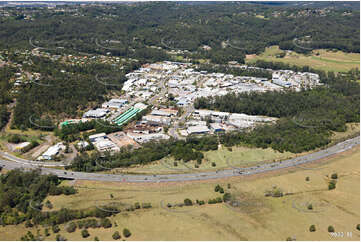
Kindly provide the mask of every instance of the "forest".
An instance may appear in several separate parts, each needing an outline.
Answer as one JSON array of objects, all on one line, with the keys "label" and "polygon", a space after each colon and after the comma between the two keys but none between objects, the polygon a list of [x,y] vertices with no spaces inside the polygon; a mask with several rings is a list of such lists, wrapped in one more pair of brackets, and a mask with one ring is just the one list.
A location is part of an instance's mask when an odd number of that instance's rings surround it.
[{"label": "forest", "polygon": [[[293,8],[283,8],[276,5],[243,4],[239,3],[199,4],[193,5],[169,2],[165,3],[148,3],[109,5],[105,6],[63,7],[66,11],[40,10],[28,10],[33,17],[32,21],[28,21],[22,18],[2,18],[0,24],[0,48],[28,48],[41,47],[52,51],[79,52],[95,54],[109,54],[138,59],[142,61],[155,61],[169,59],[166,50],[189,50],[190,54],[202,58],[209,58],[215,63],[224,63],[230,60],[235,60],[242,62],[245,54],[262,52],[266,46],[278,45],[283,49],[305,52],[315,48],[338,49],[347,52],[359,52],[359,37],[360,31],[358,10],[348,10],[352,14],[343,15],[344,11],[340,9],[329,9],[322,14],[316,10]],[[203,52],[204,44],[212,48]],[[22,15],[21,10],[17,9],[17,15]],[[163,49],[149,48],[152,46],[160,47]]]},{"label": "forest", "polygon": [[58,186],[61,181],[56,175],[41,175],[39,170],[34,170],[27,172],[17,169],[9,172],[0,176],[0,225],[17,224],[31,220],[36,223],[40,223],[39,218],[42,216],[40,211],[43,205],[41,204],[47,195],[59,195],[63,194],[68,195],[75,194],[76,190],[72,187],[62,186]]},{"label": "forest", "polygon": [[[41,73],[41,79],[25,84],[19,91],[17,95],[17,104],[14,110],[14,119],[12,123],[12,128],[24,129],[29,128],[47,130],[54,130],[61,120],[67,118],[73,118],[81,116],[85,109],[98,107],[99,103],[104,102],[108,93],[113,89],[119,89],[119,87],[126,79],[124,75],[128,72],[139,67],[139,65],[132,62],[128,64],[121,70],[114,71],[114,67],[104,64],[91,64],[83,66],[73,66],[64,64],[59,61],[51,61],[47,58],[34,56],[31,59],[34,64],[22,66],[25,71]],[[109,85],[105,85],[102,81],[97,80],[96,75],[100,75],[100,79],[104,76],[110,76]],[[17,60],[21,57],[17,57],[9,58],[12,60]],[[64,69],[65,73],[59,71]]]}]

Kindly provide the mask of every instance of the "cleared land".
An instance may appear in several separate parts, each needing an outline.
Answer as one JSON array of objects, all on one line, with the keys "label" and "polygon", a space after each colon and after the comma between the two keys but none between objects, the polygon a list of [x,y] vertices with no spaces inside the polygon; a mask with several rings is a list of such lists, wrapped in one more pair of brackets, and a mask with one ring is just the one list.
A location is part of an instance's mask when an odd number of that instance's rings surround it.
[{"label": "cleared land", "polygon": [[320,49],[311,51],[313,52],[309,55],[299,54],[293,51],[286,54],[286,56],[282,58],[277,58],[277,54],[278,55],[285,51],[280,50],[278,46],[272,46],[266,48],[264,52],[259,55],[247,55],[246,59],[246,63],[252,63],[258,60],[270,61],[275,62],[281,62],[299,66],[310,66],[316,69],[327,71],[332,71],[341,72],[348,71],[353,68],[360,68],[360,53],[346,53],[339,51],[335,52],[327,50]]},{"label": "cleared land", "polygon": [[[235,146],[230,150],[225,147],[221,147],[216,151],[209,151],[204,153],[204,159],[197,169],[196,167],[197,161],[190,161],[185,163],[182,161],[177,161],[172,157],[167,157],[158,161],[145,165],[122,169],[121,168],[112,170],[106,172],[109,173],[126,172],[131,173],[158,174],[179,173],[198,172],[212,170],[225,169],[235,167],[243,167],[254,166],[261,163],[272,162],[276,160],[282,160],[296,156],[295,154],[288,152],[281,153],[270,148],[266,149],[256,148],[251,148],[240,146]],[[216,164],[216,166],[212,166],[212,162]],[[174,164],[176,161],[177,165]]]},{"label": "cleared land", "polygon": [[[71,196],[52,196],[48,198],[54,206],[53,210],[63,208],[85,208],[118,202],[122,202],[124,206],[138,202],[151,202],[153,208],[137,210],[133,212],[122,212],[110,218],[113,223],[117,222],[117,227],[106,229],[88,229],[90,236],[87,240],[92,240],[96,235],[101,240],[112,240],[111,236],[115,230],[120,232],[126,227],[132,232],[132,236],[126,240],[278,240],[284,240],[288,237],[292,237],[298,240],[360,240],[360,234],[356,227],[360,220],[360,149],[357,147],[352,150],[322,161],[307,166],[260,175],[215,181],[184,183],[136,184],[78,181],[64,181],[65,184],[78,186],[79,193]],[[162,204],[181,202],[186,198],[208,200],[222,195],[214,191],[215,184],[220,184],[227,192],[231,192],[239,202],[239,207],[229,207],[224,204],[219,204],[167,209]],[[1,238],[7,240],[17,239],[28,230],[21,225],[15,226],[0,227]],[[265,197],[263,192],[275,186],[279,187],[285,193],[292,193],[281,198]],[[59,234],[63,235],[69,240],[82,240],[79,229],[73,233],[66,233],[63,225]],[[336,190],[327,190],[328,178],[335,171],[338,175]],[[344,232],[345,236],[334,238],[326,230],[330,224],[339,232]],[[316,227],[316,232],[309,232],[309,228],[313,223]],[[313,206],[313,211],[308,211],[307,206],[310,202]],[[352,237],[347,237],[345,232],[352,232]],[[56,237],[52,234],[47,240],[52,240]],[[231,184],[231,188],[227,188],[227,183]],[[32,228],[33,234],[37,230]]]}]

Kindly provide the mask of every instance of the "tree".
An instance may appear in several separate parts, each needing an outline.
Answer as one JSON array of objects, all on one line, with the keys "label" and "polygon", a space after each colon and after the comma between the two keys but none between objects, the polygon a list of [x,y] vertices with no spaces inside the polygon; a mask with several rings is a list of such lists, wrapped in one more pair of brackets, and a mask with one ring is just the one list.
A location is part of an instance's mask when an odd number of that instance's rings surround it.
[{"label": "tree", "polygon": [[360,224],[357,224],[356,229],[360,231]]},{"label": "tree", "polygon": [[44,234],[46,237],[50,236],[49,229],[47,228],[44,229]]},{"label": "tree", "polygon": [[307,208],[309,209],[307,210],[312,210],[313,208],[312,204],[308,204]]},{"label": "tree", "polygon": [[99,239],[96,235],[94,238],[94,241],[99,241]]},{"label": "tree", "polygon": [[310,232],[315,232],[316,230],[316,229],[315,225],[311,225],[309,229]]},{"label": "tree", "polygon": [[310,178],[308,176],[304,179],[307,181],[310,181]]},{"label": "tree", "polygon": [[131,236],[131,231],[130,233],[129,229],[125,228],[123,230],[123,235],[127,238]]},{"label": "tree", "polygon": [[184,204],[187,206],[192,206],[193,205],[192,200],[188,199],[190,198],[185,198],[187,199],[184,199]]},{"label": "tree", "polygon": [[87,238],[90,234],[89,233],[86,229],[83,229],[81,232],[81,234],[83,238]]},{"label": "tree", "polygon": [[70,233],[74,232],[75,231],[77,227],[75,223],[73,222],[68,223],[65,227],[67,232]]},{"label": "tree", "polygon": [[45,202],[45,206],[50,209],[54,208],[53,207],[52,203],[48,200]]},{"label": "tree", "polygon": [[113,239],[116,240],[120,239],[121,237],[118,231],[115,231],[112,236]]},{"label": "tree", "polygon": [[104,228],[108,228],[112,227],[112,225],[111,221],[107,218],[105,218],[101,219],[101,223],[100,221],[102,227]]},{"label": "tree", "polygon": [[328,225],[328,232],[335,232],[335,231],[334,227],[330,225],[329,227]]}]

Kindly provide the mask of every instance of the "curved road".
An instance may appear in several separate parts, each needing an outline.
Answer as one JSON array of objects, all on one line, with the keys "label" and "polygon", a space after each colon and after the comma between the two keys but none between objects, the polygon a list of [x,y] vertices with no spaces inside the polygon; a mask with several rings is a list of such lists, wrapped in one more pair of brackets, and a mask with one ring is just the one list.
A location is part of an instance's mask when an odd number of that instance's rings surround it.
[{"label": "curved road", "polygon": [[246,168],[235,168],[217,171],[204,172],[184,174],[140,175],[120,174],[120,175],[79,172],[66,171],[58,169],[44,167],[44,164],[39,165],[39,162],[34,162],[14,157],[1,151],[0,155],[6,158],[12,158],[9,160],[0,160],[0,165],[8,170],[19,168],[29,169],[34,168],[40,168],[43,174],[54,174],[60,177],[69,179],[90,180],[102,181],[123,182],[176,182],[215,179],[237,176],[243,176],[266,172],[285,168],[298,166],[303,164],[321,159],[350,149],[360,144],[360,136],[350,139],[323,150],[292,159]]}]

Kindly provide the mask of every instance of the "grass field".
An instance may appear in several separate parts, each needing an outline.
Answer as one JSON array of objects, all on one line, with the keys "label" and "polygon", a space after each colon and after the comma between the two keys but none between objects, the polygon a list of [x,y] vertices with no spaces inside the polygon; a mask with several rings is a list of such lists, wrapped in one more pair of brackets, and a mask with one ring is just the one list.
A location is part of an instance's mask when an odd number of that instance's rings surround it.
[{"label": "grass field", "polygon": [[267,48],[264,52],[259,55],[247,55],[246,63],[252,63],[259,60],[288,63],[288,64],[300,66],[309,66],[319,70],[340,72],[347,71],[353,68],[360,68],[360,53],[345,53],[340,51],[334,52],[321,49],[319,50],[313,50],[311,55],[299,54],[295,52],[288,53],[284,58],[276,58],[277,55],[283,52],[278,46],[272,46]]},{"label": "grass field", "polygon": [[[117,227],[106,229],[89,229],[90,236],[86,240],[93,240],[95,235],[101,240],[112,240],[111,235],[116,231],[120,232],[126,227],[132,232],[132,236],[125,240],[284,240],[288,237],[292,237],[298,240],[360,240],[360,234],[355,225],[360,223],[360,148],[356,148],[329,159],[302,167],[265,174],[247,177],[241,177],[215,181],[175,183],[137,184],[86,181],[64,181],[63,184],[76,186],[80,193],[70,196],[52,196],[48,197],[54,206],[54,211],[63,207],[70,208],[84,208],[98,206],[115,202],[121,202],[125,204],[134,204],[134,202],[151,202],[153,208],[136,210],[132,212],[122,212],[110,218],[113,223],[117,222]],[[219,196],[214,190],[215,184],[220,184],[227,192],[231,192],[240,203],[239,207],[230,207],[223,204],[208,204],[201,206],[196,206],[168,209],[161,206],[163,204],[181,202],[186,198],[207,200]],[[28,230],[23,225],[0,227],[0,238],[4,240],[16,240]],[[263,192],[275,186],[279,187],[283,192],[293,194],[279,198],[265,197]],[[335,190],[327,190],[328,176],[336,171],[339,176]],[[60,233],[69,240],[82,240],[79,229],[73,233],[66,233],[62,225]],[[329,225],[333,226],[337,232],[344,232],[344,237],[332,238],[326,229]],[[316,227],[316,232],[309,232],[309,228],[313,223]],[[307,209],[307,203],[312,203],[313,208],[312,212]],[[46,240],[53,240],[56,236],[52,234]],[[352,232],[352,237],[347,237],[345,232]],[[227,184],[232,185],[228,190]],[[31,229],[35,234],[36,228]],[[307,176],[310,180],[306,181]]]}]

